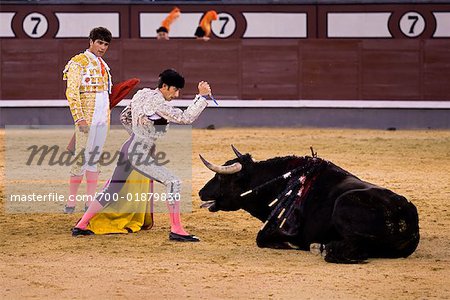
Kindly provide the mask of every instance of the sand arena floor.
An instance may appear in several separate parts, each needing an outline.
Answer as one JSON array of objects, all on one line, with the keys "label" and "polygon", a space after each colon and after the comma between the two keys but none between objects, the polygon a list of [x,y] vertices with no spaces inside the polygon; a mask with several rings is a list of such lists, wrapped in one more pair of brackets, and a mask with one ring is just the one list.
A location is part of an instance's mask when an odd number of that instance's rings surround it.
[{"label": "sand arena floor", "polygon": [[[200,243],[173,243],[168,241],[169,224],[167,214],[161,213],[155,214],[155,227],[149,231],[126,235],[115,235],[72,238],[69,230],[81,215],[45,214],[17,214],[5,213],[5,192],[0,203],[0,298],[153,298],[186,298],[201,299],[224,298],[275,299],[287,298],[304,299],[450,299],[450,131],[378,131],[366,130],[245,128],[239,129],[193,130],[192,189],[193,212],[182,215],[186,229],[202,238]],[[293,154],[309,155],[309,145],[314,146],[320,157],[330,160],[367,181],[387,187],[411,200],[419,209],[421,240],[416,253],[405,259],[371,259],[366,265],[338,265],[326,263],[319,257],[304,251],[260,249],[255,246],[255,238],[261,224],[243,211],[230,213],[220,212],[214,214],[199,208],[198,191],[213,174],[201,164],[197,155],[201,153],[212,162],[222,163],[234,156],[229,144],[233,144],[242,152],[249,152],[258,160]],[[0,132],[0,182],[5,183],[5,130]],[[104,171],[101,178],[101,185],[110,174]]]}]

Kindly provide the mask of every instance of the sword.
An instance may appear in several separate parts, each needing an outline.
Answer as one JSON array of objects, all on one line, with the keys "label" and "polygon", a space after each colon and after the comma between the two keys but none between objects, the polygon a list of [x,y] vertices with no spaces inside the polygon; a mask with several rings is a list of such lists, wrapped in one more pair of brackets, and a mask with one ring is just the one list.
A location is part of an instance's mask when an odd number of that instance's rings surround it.
[{"label": "sword", "polygon": [[213,100],[214,103],[218,106],[220,105],[218,103],[212,94],[209,94],[209,98],[212,100]]}]

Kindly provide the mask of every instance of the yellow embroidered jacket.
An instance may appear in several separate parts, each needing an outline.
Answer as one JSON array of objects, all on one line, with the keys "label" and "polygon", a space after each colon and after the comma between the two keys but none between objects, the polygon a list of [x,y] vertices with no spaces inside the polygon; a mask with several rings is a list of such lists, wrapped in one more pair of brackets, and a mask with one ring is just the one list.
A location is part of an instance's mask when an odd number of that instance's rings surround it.
[{"label": "yellow embroidered jacket", "polygon": [[111,92],[112,82],[109,66],[100,58],[105,70],[102,76],[102,66],[95,57],[96,56],[86,50],[86,51],[73,57],[67,64],[63,72],[63,79],[67,81],[66,95],[74,121],[76,122],[82,119],[86,120],[89,125],[91,123],[95,107],[95,103],[96,93],[106,91]]}]

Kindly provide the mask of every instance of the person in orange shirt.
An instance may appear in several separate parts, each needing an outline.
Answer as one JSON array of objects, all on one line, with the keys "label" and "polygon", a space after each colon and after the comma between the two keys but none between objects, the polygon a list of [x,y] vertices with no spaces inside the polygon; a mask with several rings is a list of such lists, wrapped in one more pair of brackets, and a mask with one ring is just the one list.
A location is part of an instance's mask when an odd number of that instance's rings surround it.
[{"label": "person in orange shirt", "polygon": [[181,12],[179,8],[175,7],[163,21],[160,27],[156,30],[157,36],[156,38],[159,40],[169,40],[169,33],[171,24],[180,16]]},{"label": "person in orange shirt", "polygon": [[211,29],[211,22],[218,19],[218,15],[216,11],[212,10],[210,10],[204,15],[199,24],[194,34],[197,39],[201,39],[205,41],[209,40],[210,39]]}]

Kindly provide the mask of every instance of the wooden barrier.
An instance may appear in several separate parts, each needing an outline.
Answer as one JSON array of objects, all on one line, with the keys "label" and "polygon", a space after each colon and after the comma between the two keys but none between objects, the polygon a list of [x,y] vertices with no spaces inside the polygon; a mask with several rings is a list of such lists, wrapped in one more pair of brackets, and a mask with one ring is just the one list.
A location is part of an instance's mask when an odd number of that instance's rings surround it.
[{"label": "wooden barrier", "polygon": [[[177,40],[163,41],[136,39],[123,39],[113,41],[105,57],[112,69],[113,78],[116,82],[133,77],[141,78],[140,87],[155,87],[159,72],[166,68],[175,68],[188,79],[181,98],[191,98],[195,93],[198,80],[209,80],[216,95],[222,99],[287,100],[299,99],[344,100],[360,99],[365,100],[449,100],[450,86],[447,82],[450,74],[450,40],[332,40],[328,39],[298,40],[285,39],[277,40],[212,40],[207,43],[195,40]],[[87,40],[43,40],[3,39],[1,45],[1,71],[0,100],[47,99],[64,99],[65,83],[62,79],[62,70],[70,57],[84,50],[88,45]]]},{"label": "wooden barrier", "polygon": [[[448,80],[450,73],[450,4],[316,4],[301,5],[289,4],[235,5],[231,4],[206,5],[180,4],[181,16],[171,27],[171,41],[156,41],[155,30],[174,5],[170,4],[147,5],[141,4],[95,5],[33,5],[25,4],[8,4],[0,6],[0,69],[0,100],[64,99],[65,84],[62,80],[62,71],[67,61],[88,46],[87,35],[91,28],[100,24],[109,28],[113,34],[113,41],[105,59],[111,65],[114,82],[133,77],[141,78],[141,87],[155,87],[159,72],[166,68],[175,68],[186,76],[187,84],[182,96],[187,99],[193,96],[198,80],[210,80],[217,98],[236,100],[295,100],[300,99],[317,100],[450,100],[450,87]],[[208,42],[193,40],[193,33],[204,12],[211,9],[218,11],[219,19],[212,24],[212,39]]]}]

